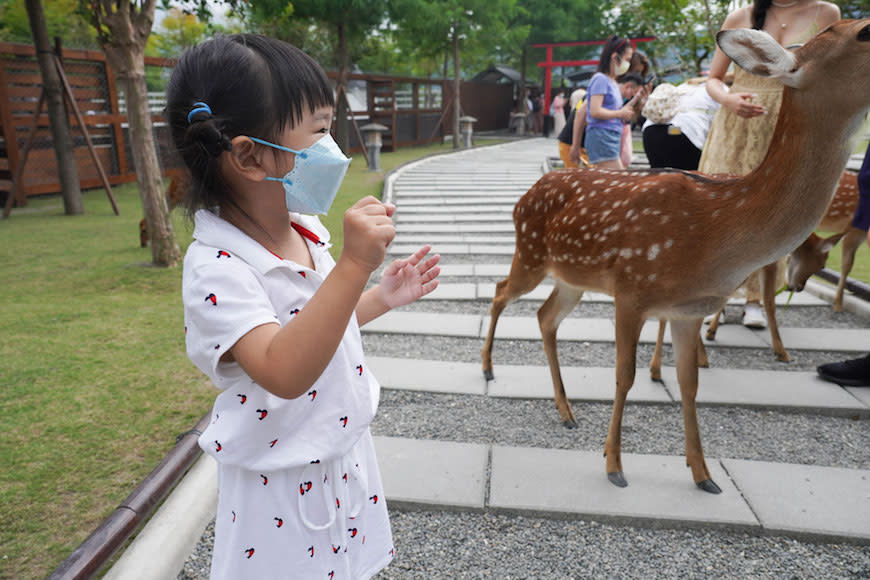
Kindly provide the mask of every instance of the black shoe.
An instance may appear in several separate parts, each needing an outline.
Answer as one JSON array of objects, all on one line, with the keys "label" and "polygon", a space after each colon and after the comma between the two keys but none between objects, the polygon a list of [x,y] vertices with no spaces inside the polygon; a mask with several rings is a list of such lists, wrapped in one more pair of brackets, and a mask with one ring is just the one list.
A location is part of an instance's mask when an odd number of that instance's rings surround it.
[{"label": "black shoe", "polygon": [[842,386],[870,386],[870,355],[855,359],[851,359],[839,362],[820,365],[817,369],[818,375],[825,380],[836,383]]}]

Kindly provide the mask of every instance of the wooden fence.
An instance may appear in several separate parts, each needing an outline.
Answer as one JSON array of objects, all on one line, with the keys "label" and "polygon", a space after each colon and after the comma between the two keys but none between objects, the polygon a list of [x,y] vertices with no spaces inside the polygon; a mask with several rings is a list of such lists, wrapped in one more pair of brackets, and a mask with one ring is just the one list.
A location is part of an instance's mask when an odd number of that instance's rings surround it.
[{"label": "wooden fence", "polygon": [[[451,99],[452,83],[439,79],[350,74],[348,96],[352,110],[350,116],[359,126],[374,121],[388,127],[383,141],[385,151],[441,140],[452,126],[452,110],[443,111]],[[112,184],[136,181],[129,141],[123,86],[117,80],[101,51],[65,49],[63,55],[64,70],[104,170]],[[28,44],[0,43],[0,192],[7,192],[32,126],[41,91],[41,78],[34,47]],[[44,110],[38,118],[35,136],[19,186],[27,196],[59,192],[60,188],[48,117]],[[478,117],[477,130],[507,129],[513,96],[510,85],[466,82],[461,88],[463,113]],[[179,165],[162,112],[165,102],[163,91],[174,64],[172,59],[146,57],[146,75],[149,86],[149,99],[159,159],[165,170]],[[82,188],[102,187],[99,175],[88,153],[84,138],[70,111],[70,122]],[[352,124],[349,129],[349,149],[359,152],[363,147]],[[336,74],[328,73],[333,82]]]}]

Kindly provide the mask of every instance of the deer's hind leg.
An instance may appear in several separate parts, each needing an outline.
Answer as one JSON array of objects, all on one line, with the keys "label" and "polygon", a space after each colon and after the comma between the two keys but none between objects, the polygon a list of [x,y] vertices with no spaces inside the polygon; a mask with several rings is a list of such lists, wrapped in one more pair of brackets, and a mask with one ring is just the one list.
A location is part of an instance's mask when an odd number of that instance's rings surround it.
[{"label": "deer's hind leg", "polygon": [[571,405],[566,396],[560,370],[558,355],[558,347],[556,337],[558,327],[562,320],[575,308],[582,298],[583,290],[571,287],[557,280],[553,291],[538,311],[538,319],[542,337],[543,346],[548,362],[553,384],[555,404],[563,424],[566,428],[576,428],[577,424]]},{"label": "deer's hind leg", "polygon": [[763,304],[768,321],[773,350],[778,360],[784,362],[790,362],[790,357],[784,346],[780,336],[776,314],[776,305],[775,301],[776,289],[776,282],[778,271],[778,262],[774,262],[763,267],[762,276]]},{"label": "deer's hind leg", "polygon": [[608,478],[615,486],[624,487],[628,485],[623,473],[621,461],[621,427],[627,394],[633,385],[636,369],[636,352],[640,334],[644,321],[644,314],[628,306],[623,306],[618,298],[615,301],[616,388],[611,420],[605,445],[606,469]]},{"label": "deer's hind leg", "polygon": [[483,373],[486,380],[494,379],[492,359],[492,353],[495,330],[499,317],[506,306],[518,298],[534,289],[546,277],[546,269],[542,264],[531,269],[520,265],[515,257],[508,277],[497,283],[495,293],[490,310],[490,324],[487,336],[481,351]]},{"label": "deer's hind leg", "polygon": [[677,374],[681,395],[686,445],[686,455],[687,465],[691,468],[694,481],[699,488],[710,493],[720,493],[721,489],[712,479],[705,462],[699,431],[696,408],[696,398],[698,386],[697,341],[702,321],[700,318],[688,320],[671,320],[671,327],[673,342],[676,356]]},{"label": "deer's hind leg", "polygon": [[663,344],[667,323],[667,319],[659,318],[659,328],[653,354],[649,366],[651,380],[658,382],[663,382],[661,373],[662,361],[662,354]]},{"label": "deer's hind leg", "polygon": [[850,227],[846,234],[843,238],[841,244],[842,259],[841,260],[841,272],[840,279],[838,283],[833,304],[833,308],[835,312],[842,312],[844,308],[843,301],[844,291],[848,276],[853,266],[856,252],[857,250],[867,238],[867,232],[854,227]]}]

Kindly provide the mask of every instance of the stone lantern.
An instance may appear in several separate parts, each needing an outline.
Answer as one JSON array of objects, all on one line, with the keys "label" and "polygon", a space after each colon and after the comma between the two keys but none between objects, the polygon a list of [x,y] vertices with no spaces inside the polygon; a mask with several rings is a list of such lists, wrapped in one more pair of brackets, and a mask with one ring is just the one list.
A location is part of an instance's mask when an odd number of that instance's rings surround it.
[{"label": "stone lantern", "polygon": [[464,148],[471,148],[472,144],[473,124],[477,122],[477,118],[470,116],[463,116],[459,118],[460,126],[460,133],[462,137]]},{"label": "stone lantern", "polygon": [[380,154],[383,142],[382,134],[390,129],[386,126],[376,123],[369,123],[359,128],[363,136],[368,159],[368,168],[373,171],[380,171]]}]

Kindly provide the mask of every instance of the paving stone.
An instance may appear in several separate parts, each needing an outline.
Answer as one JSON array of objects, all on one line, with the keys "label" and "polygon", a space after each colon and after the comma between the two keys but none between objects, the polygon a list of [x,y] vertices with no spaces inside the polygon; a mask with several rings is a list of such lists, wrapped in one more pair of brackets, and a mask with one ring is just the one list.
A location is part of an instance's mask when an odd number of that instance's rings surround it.
[{"label": "paving stone", "polygon": [[[699,371],[699,385],[696,402],[706,405],[729,405],[765,408],[787,408],[793,410],[803,410],[817,413],[823,410],[831,414],[853,416],[870,416],[870,407],[854,397],[845,389],[817,378],[816,373],[804,372],[786,372],[731,369],[703,368]],[[677,401],[681,399],[675,367],[662,367],[662,376],[664,383],[672,398]]]},{"label": "paving stone", "polygon": [[764,529],[770,533],[790,533],[830,541],[835,538],[870,541],[870,471],[863,470],[730,459],[724,459],[722,463],[754,511]]},{"label": "paving stone", "polygon": [[[495,365],[494,370],[495,379],[488,382],[488,395],[496,397],[521,398],[530,399],[553,399],[552,379],[547,366],[507,365]],[[587,367],[560,367],[567,398],[574,401],[612,401],[615,393],[615,368]],[[651,380],[646,373],[637,373],[634,385],[626,398],[630,402],[661,403],[672,403],[673,400],[664,386]],[[479,374],[481,365],[476,365]]]},{"label": "paving stone", "polygon": [[605,474],[605,461],[600,452],[592,452],[495,446],[492,451],[491,484],[489,504],[492,508],[523,512],[574,514],[578,516],[640,524],[654,522],[675,525],[707,525],[743,530],[757,530],[758,522],[727,474],[716,460],[706,458],[713,479],[724,491],[717,495],[703,492],[696,487],[683,457],[651,455],[623,454],[622,461],[629,487],[619,488],[610,483]]},{"label": "paving stone", "polygon": [[433,334],[457,337],[480,337],[481,316],[448,314],[440,313],[436,314],[428,313],[391,311],[366,324],[361,330],[365,333]]},{"label": "paving stone", "polygon": [[488,447],[483,445],[383,437],[374,437],[375,446],[387,501],[396,504],[452,506],[470,509],[483,509],[487,479],[487,467]]},{"label": "paving stone", "polygon": [[[821,349],[835,351],[866,353],[870,347],[870,329],[828,329],[806,328],[781,328],[780,333],[781,339],[788,349],[795,349],[816,350]],[[770,344],[769,331],[764,336],[765,342]]]},{"label": "paving stone", "polygon": [[486,395],[487,385],[479,363],[468,363],[385,357],[366,357],[367,363],[383,388],[440,393],[479,395]]}]

